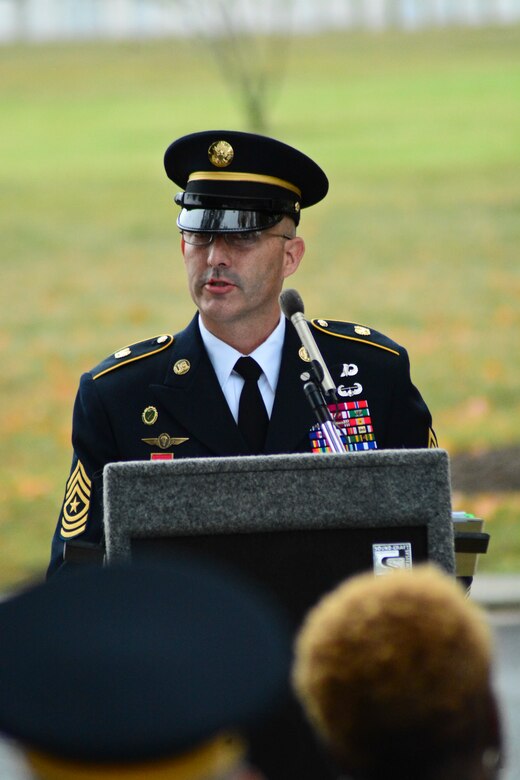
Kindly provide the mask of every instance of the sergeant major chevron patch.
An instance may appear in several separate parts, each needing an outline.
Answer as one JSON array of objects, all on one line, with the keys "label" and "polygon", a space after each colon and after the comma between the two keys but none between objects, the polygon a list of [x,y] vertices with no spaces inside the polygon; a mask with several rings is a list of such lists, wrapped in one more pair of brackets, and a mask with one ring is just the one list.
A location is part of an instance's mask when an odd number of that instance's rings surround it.
[{"label": "sergeant major chevron patch", "polygon": [[76,466],[73,470],[66,485],[65,496],[62,509],[61,522],[61,534],[62,538],[71,538],[80,534],[84,531],[86,527],[90,503],[91,489],[91,481],[87,475],[84,467],[78,459]]}]

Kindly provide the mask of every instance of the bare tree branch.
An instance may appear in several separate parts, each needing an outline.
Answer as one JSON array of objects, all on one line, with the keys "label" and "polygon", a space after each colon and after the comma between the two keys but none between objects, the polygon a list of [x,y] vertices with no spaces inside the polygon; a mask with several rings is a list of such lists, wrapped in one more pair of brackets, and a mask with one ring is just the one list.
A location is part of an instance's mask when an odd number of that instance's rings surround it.
[{"label": "bare tree branch", "polygon": [[213,58],[227,85],[235,92],[244,112],[248,129],[264,133],[268,127],[268,105],[281,81],[285,70],[291,35],[293,0],[286,0],[283,4],[278,0],[262,0],[261,6],[266,22],[265,29],[254,28],[255,19],[258,26],[258,0],[163,0],[169,4],[176,6],[184,17],[186,29],[204,43]]}]

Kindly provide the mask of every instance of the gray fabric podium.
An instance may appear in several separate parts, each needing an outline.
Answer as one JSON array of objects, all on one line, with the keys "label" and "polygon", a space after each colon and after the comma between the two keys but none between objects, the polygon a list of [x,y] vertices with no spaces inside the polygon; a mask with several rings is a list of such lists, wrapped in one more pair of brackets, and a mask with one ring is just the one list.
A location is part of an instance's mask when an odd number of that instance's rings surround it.
[{"label": "gray fabric podium", "polygon": [[[144,555],[168,554],[169,550],[201,554],[233,567],[272,592],[296,630],[307,610],[326,592],[347,577],[366,568],[378,574],[428,559],[454,574],[455,566],[448,455],[444,450],[363,451],[349,454],[299,454],[110,464],[105,467],[104,481],[106,561],[108,565]],[[271,780],[337,780],[339,774],[309,726],[290,690],[266,726],[248,736],[251,761]]]},{"label": "gray fabric podium", "polygon": [[165,462],[130,462],[109,464],[105,468],[105,535],[107,563],[127,560],[138,554],[179,550],[199,551],[223,560],[273,588],[297,621],[321,594],[352,573],[372,568],[376,574],[427,559],[435,562],[452,574],[455,570],[454,547],[448,454],[442,449],[423,450],[394,450],[333,454],[304,454],[222,458],[183,459]]}]

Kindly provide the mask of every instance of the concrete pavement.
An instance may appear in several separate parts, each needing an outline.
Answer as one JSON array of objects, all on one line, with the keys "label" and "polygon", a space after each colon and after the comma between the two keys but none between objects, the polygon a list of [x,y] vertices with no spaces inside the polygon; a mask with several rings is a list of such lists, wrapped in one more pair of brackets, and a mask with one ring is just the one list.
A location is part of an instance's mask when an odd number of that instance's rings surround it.
[{"label": "concrete pavement", "polygon": [[520,609],[520,574],[496,574],[480,573],[477,571],[472,583],[470,595],[471,599],[486,609],[491,610],[513,610]]}]

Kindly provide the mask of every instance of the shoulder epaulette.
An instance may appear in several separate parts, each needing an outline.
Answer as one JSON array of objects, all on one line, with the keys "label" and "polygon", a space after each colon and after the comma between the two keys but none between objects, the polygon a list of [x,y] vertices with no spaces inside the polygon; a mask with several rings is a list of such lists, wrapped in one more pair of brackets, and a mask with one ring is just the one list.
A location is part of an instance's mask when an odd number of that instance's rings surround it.
[{"label": "shoulder epaulette", "polygon": [[122,348],[109,356],[99,364],[91,371],[93,379],[97,379],[105,374],[130,363],[153,355],[164,350],[172,344],[174,337],[169,334],[163,334]]},{"label": "shoulder epaulette", "polygon": [[398,356],[402,353],[398,344],[381,333],[363,325],[342,321],[318,319],[313,319],[311,322],[314,328],[322,332],[335,337],[358,342],[374,347],[385,350]]}]

